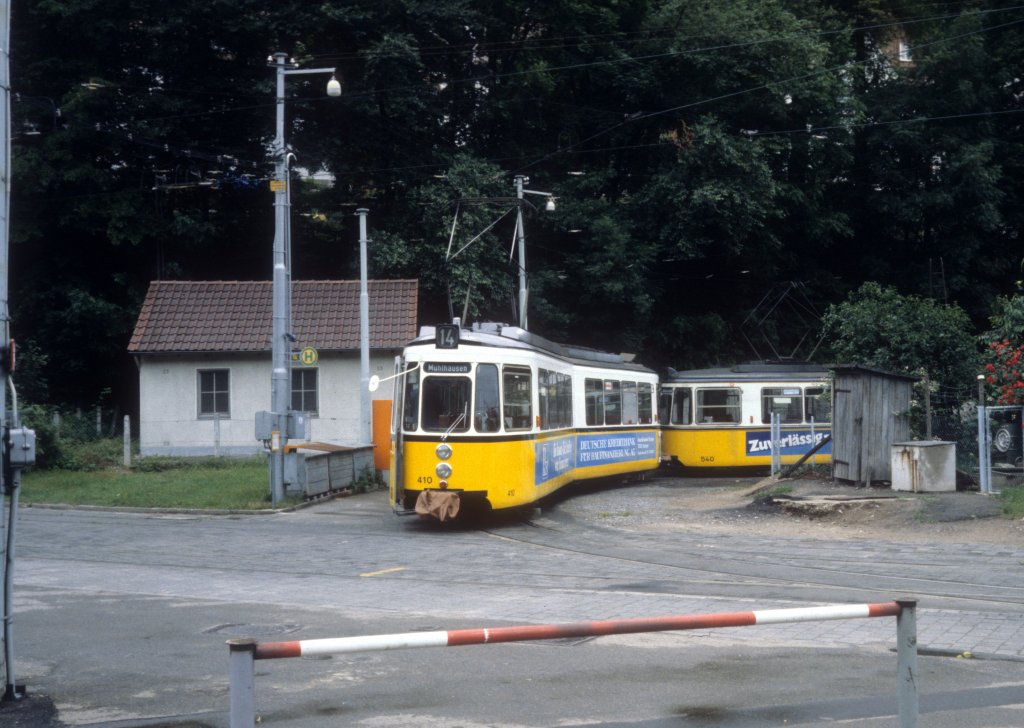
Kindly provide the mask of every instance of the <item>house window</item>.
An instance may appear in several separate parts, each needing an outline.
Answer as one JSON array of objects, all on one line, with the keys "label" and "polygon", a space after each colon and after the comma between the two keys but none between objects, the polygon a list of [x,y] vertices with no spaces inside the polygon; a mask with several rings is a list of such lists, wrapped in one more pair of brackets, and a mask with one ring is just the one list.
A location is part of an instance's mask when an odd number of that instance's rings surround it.
[{"label": "house window", "polygon": [[911,46],[904,40],[898,40],[898,59],[902,62],[910,62],[913,60]]},{"label": "house window", "polygon": [[291,410],[309,413],[314,415],[318,413],[318,368],[313,368],[291,369],[292,384],[291,389]]},{"label": "house window", "polygon": [[229,369],[197,370],[198,402],[198,417],[203,418],[226,417],[230,416],[229,375]]}]

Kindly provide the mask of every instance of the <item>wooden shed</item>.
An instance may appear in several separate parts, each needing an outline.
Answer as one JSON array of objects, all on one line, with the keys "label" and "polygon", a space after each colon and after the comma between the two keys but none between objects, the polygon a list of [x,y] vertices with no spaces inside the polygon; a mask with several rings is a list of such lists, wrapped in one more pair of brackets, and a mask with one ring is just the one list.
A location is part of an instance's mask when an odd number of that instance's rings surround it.
[{"label": "wooden shed", "polygon": [[917,377],[856,365],[837,365],[830,367],[834,374],[832,435],[833,439],[832,476],[837,479],[869,484],[874,481],[891,481],[891,446],[895,443],[910,440],[910,410],[913,384]]}]

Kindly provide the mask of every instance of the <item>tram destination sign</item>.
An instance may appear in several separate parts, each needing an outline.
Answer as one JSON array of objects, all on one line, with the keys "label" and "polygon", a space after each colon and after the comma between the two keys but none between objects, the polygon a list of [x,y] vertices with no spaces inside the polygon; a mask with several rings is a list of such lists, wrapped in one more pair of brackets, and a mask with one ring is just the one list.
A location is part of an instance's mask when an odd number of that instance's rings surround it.
[{"label": "tram destination sign", "polygon": [[471,363],[427,362],[425,362],[423,368],[426,373],[445,374],[468,374],[471,370]]}]

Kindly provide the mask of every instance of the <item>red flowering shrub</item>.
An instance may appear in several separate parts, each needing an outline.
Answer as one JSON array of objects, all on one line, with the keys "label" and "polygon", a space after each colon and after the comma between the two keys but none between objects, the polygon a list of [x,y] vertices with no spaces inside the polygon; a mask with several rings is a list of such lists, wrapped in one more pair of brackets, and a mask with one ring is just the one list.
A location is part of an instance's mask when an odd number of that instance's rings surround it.
[{"label": "red flowering shrub", "polygon": [[1007,339],[990,343],[988,353],[989,363],[985,364],[986,382],[995,389],[998,405],[1024,404],[1024,379],[1022,375],[1024,371],[1024,344],[1013,344]]}]

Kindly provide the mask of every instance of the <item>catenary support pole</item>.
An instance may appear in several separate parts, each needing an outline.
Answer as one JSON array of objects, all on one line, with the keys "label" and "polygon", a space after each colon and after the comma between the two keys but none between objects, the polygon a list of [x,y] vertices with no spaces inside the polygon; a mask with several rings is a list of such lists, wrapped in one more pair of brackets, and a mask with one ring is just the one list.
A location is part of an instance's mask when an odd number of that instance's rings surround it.
[{"label": "catenary support pole", "polygon": [[359,217],[360,287],[360,363],[361,367],[360,392],[360,432],[362,444],[372,443],[371,396],[369,388],[370,367],[369,354],[369,309],[367,255],[367,221],[368,209],[360,208],[355,212]]},{"label": "catenary support pole", "polygon": [[525,235],[522,208],[524,196],[524,183],[526,178],[518,174],[514,179],[517,201],[516,235],[517,239],[518,256],[519,304],[519,320],[518,325],[524,330],[528,329],[527,320],[527,288],[525,242]]}]

